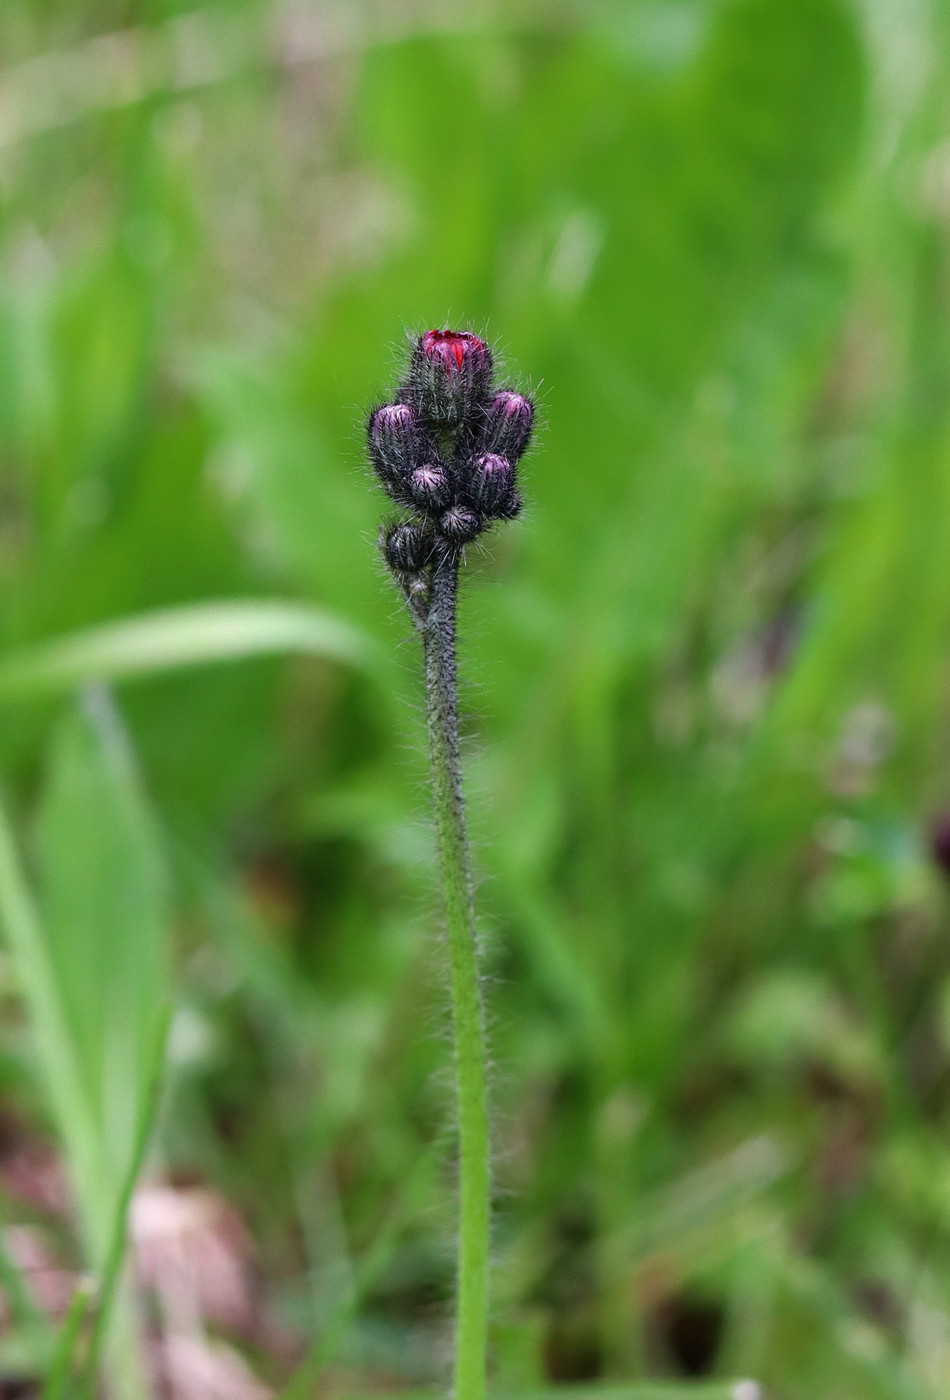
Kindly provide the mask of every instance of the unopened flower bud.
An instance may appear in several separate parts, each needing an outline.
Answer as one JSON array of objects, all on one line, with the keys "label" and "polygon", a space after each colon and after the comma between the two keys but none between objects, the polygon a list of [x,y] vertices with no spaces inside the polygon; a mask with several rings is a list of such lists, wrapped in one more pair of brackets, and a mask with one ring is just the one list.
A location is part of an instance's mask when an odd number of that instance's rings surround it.
[{"label": "unopened flower bud", "polygon": [[429,561],[432,551],[432,537],[419,525],[407,523],[383,528],[380,532],[380,548],[386,562],[393,572],[399,574],[415,574],[422,570]]},{"label": "unopened flower bud", "polygon": [[509,493],[494,512],[496,518],[500,520],[513,520],[520,514],[523,507],[523,499],[520,492],[513,486]]},{"label": "unopened flower bud", "polygon": [[474,539],[484,524],[475,512],[458,505],[453,505],[440,516],[439,526],[442,533],[452,544],[460,544]]},{"label": "unopened flower bud", "polygon": [[409,405],[401,403],[383,405],[374,410],[370,418],[369,430],[371,446],[384,453],[403,451],[412,443],[416,422],[416,415]]},{"label": "unopened flower bud", "polygon": [[479,456],[474,460],[468,491],[474,506],[493,517],[510,496],[514,483],[514,469],[508,459],[500,454],[487,453]]},{"label": "unopened flower bud", "polygon": [[451,489],[446,472],[442,466],[432,463],[426,463],[412,471],[409,481],[409,489],[414,505],[424,512],[436,513],[444,509],[450,500]]},{"label": "unopened flower bud", "polygon": [[415,453],[418,431],[416,414],[409,405],[402,403],[382,405],[375,409],[370,416],[368,424],[368,439],[373,464],[380,479],[387,488],[404,481],[408,475]]},{"label": "unopened flower bud", "polygon": [[431,423],[450,426],[461,422],[482,406],[490,393],[492,370],[492,354],[485,342],[471,332],[435,329],[427,332],[419,338],[414,347],[409,379],[409,390],[422,416]]},{"label": "unopened flower bud", "polygon": [[483,438],[485,448],[508,457],[511,462],[516,462],[528,446],[532,430],[534,411],[531,401],[522,395],[507,390],[496,393],[492,398],[486,410],[486,422]]}]

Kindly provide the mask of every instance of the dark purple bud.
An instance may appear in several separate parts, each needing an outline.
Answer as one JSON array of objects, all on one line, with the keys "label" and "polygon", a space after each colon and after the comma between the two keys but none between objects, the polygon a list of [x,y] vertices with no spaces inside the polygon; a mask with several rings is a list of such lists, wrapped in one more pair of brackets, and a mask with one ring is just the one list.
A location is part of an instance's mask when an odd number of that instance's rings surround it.
[{"label": "dark purple bud", "polygon": [[370,444],[372,449],[386,456],[405,453],[411,446],[414,440],[416,431],[416,415],[409,405],[401,403],[381,405],[371,413],[368,427]]},{"label": "dark purple bud", "polygon": [[379,540],[380,548],[390,569],[397,574],[415,574],[420,572],[431,559],[433,537],[419,525],[406,523],[381,528]]},{"label": "dark purple bud", "polygon": [[508,457],[510,461],[516,462],[528,446],[532,430],[534,411],[532,402],[522,395],[507,390],[496,393],[491,400],[486,412],[486,424],[483,436],[484,445],[490,450]]},{"label": "dark purple bud", "polygon": [[414,347],[409,379],[409,389],[423,417],[434,424],[454,425],[468,418],[476,408],[482,408],[490,392],[492,372],[492,354],[485,342],[471,332],[434,329],[419,338]]},{"label": "dark purple bud", "polygon": [[453,543],[464,543],[474,538],[482,528],[483,522],[475,512],[458,505],[454,505],[443,513],[439,522],[440,530],[447,539]]},{"label": "dark purple bud", "polygon": [[495,512],[495,517],[500,520],[513,520],[521,513],[523,506],[523,498],[516,488],[512,487],[508,495]]},{"label": "dark purple bud", "polygon": [[494,516],[511,495],[514,483],[514,468],[506,457],[498,454],[487,453],[479,456],[474,461],[468,489],[473,505],[490,515]]},{"label": "dark purple bud", "polygon": [[388,488],[405,481],[411,469],[418,437],[417,415],[409,405],[400,403],[379,406],[371,413],[368,424],[368,439],[373,464],[382,483]]},{"label": "dark purple bud", "polygon": [[428,513],[438,513],[447,505],[451,494],[450,486],[444,467],[433,463],[426,463],[413,471],[409,479],[409,488],[413,502],[419,509]]},{"label": "dark purple bud", "polygon": [[941,870],[946,878],[950,879],[950,813],[945,812],[932,819],[930,830],[930,850],[933,861]]},{"label": "dark purple bud", "polygon": [[411,406],[401,403],[382,405],[372,414],[372,430],[377,439],[403,438],[412,432],[416,420]]}]

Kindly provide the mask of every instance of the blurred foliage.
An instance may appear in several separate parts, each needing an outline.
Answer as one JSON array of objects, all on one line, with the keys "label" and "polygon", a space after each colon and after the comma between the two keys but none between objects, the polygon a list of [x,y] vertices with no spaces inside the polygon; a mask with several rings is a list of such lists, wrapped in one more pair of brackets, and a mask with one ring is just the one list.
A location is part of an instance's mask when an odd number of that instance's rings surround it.
[{"label": "blurred foliage", "polygon": [[[497,1175],[495,1383],[508,1390],[570,1380],[757,1376],[772,1400],[937,1400],[950,1384],[950,914],[928,826],[950,802],[950,17],[942,0],[603,0],[591,5],[134,0],[5,0],[0,23],[0,664],[22,684],[1,696],[0,762],[48,948],[40,983],[18,956],[2,964],[0,1177],[6,1218],[51,1240],[64,1267],[102,1262],[166,975],[175,985],[169,1084],[146,1181],[213,1190],[237,1213],[254,1317],[198,1315],[194,1328],[235,1348],[229,1363],[279,1389],[315,1337],[337,1391],[439,1384],[447,1355],[453,1207],[442,979],[426,823],[416,650],[372,549],[381,502],[362,465],[362,413],[395,381],[405,328],[469,324],[499,343],[515,382],[537,388],[543,425],[524,471],[529,510],[472,561],[462,616],[472,794],[494,1026]],[[156,638],[141,614],[202,603],[207,632],[163,635],[174,664],[64,663],[63,684],[97,673],[117,684],[75,697],[28,668],[58,638],[129,618],[113,639]],[[63,1143],[81,1222],[18,1191],[12,1163],[55,1139]],[[23,1374],[44,1350],[43,1319],[7,1285],[6,1373]],[[222,642],[217,623],[253,601],[290,604],[287,640]],[[69,1138],[69,1089],[37,1095],[36,1062],[52,1076],[61,1051],[83,1097],[86,1148]],[[158,1283],[149,1324],[164,1336],[183,1326]],[[50,994],[62,1019],[51,1049],[36,998]]]}]

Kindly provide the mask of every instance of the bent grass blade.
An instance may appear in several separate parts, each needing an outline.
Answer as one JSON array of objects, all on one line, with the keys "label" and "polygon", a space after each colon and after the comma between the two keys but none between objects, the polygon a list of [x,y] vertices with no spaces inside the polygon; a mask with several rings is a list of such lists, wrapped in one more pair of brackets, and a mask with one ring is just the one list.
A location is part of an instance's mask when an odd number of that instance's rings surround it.
[{"label": "bent grass blade", "polygon": [[312,606],[279,601],[235,600],[182,606],[139,615],[69,633],[15,652],[0,661],[0,701],[24,700],[65,691],[94,682],[122,681],[199,665],[256,657],[297,654],[339,661],[366,671],[376,671],[383,663],[371,637],[330,613]]}]

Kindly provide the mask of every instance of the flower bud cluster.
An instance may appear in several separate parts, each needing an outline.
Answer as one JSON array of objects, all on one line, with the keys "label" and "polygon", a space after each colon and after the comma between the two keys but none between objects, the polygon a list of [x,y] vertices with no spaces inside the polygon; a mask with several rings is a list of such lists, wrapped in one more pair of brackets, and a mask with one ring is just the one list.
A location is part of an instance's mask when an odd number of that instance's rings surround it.
[{"label": "flower bud cluster", "polygon": [[522,507],[516,481],[516,467],[530,440],[534,411],[531,399],[510,390],[493,391],[493,355],[485,342],[469,331],[430,330],[416,340],[406,381],[398,391],[397,401],[374,408],[368,420],[369,449],[375,472],[393,502],[409,513],[408,518],[382,528],[380,550],[418,619],[424,620],[430,571],[436,562],[460,550],[496,521],[515,518]]}]

